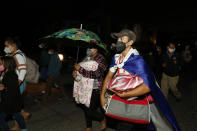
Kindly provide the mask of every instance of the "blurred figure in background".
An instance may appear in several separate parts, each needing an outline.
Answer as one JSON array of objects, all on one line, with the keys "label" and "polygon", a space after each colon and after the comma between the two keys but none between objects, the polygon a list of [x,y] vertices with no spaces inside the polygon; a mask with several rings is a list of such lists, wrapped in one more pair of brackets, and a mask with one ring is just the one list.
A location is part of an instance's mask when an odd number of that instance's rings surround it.
[{"label": "blurred figure in background", "polygon": [[46,83],[47,81],[45,91],[45,100],[48,100],[48,98],[51,94],[51,89],[55,87],[56,88],[61,89],[61,90],[64,96],[64,92],[63,85],[60,78],[62,63],[60,60],[60,59],[56,50],[56,47],[54,46],[52,46],[48,48],[48,53],[50,56],[50,60],[48,66],[48,73]]},{"label": "blurred figure in background", "polygon": [[179,102],[180,98],[181,100],[181,93],[177,87],[178,81],[179,81],[180,65],[180,59],[179,55],[175,52],[175,44],[173,42],[169,42],[167,46],[167,52],[163,54],[162,59],[162,64],[163,70],[161,82],[161,89],[163,93],[166,98],[168,97],[169,90],[172,91],[173,94]]},{"label": "blurred figure in background", "polygon": [[162,49],[160,45],[157,45],[156,48],[156,54],[155,58],[156,66],[155,73],[155,77],[159,85],[161,85],[162,70],[162,59],[161,61],[162,55]]},{"label": "blurred figure in background", "polygon": [[190,45],[186,45],[184,50],[182,52],[183,66],[182,70],[184,71],[182,72],[187,72],[190,66],[190,63],[192,59],[192,55],[190,49]]},{"label": "blurred figure in background", "polygon": [[191,63],[192,71],[192,75],[191,73],[192,77],[192,78],[196,79],[196,75],[197,71],[196,66],[197,68],[197,60],[196,62],[197,56],[197,41],[195,42],[194,43],[191,49],[192,57]]},{"label": "blurred figure in background", "polygon": [[50,55],[49,55],[46,47],[46,43],[42,43],[40,44],[39,45],[40,50],[41,48],[40,61],[39,60],[40,68],[40,76],[41,80],[46,81],[48,74],[48,67],[50,59]]}]

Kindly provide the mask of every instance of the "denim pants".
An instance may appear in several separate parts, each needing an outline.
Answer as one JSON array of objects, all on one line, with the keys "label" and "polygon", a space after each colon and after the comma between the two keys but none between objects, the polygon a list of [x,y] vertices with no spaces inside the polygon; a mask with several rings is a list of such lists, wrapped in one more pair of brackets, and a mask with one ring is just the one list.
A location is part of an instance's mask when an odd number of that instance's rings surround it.
[{"label": "denim pants", "polygon": [[20,93],[23,94],[25,90],[26,86],[26,81],[24,80],[21,84],[19,88],[20,88]]},{"label": "denim pants", "polygon": [[[21,129],[21,131],[26,131],[26,125],[23,117],[20,112],[17,112],[13,114],[14,118],[17,122],[19,125]],[[3,131],[9,131],[9,128],[6,122],[6,113],[2,112],[1,114],[0,112],[0,127],[2,130]]]}]

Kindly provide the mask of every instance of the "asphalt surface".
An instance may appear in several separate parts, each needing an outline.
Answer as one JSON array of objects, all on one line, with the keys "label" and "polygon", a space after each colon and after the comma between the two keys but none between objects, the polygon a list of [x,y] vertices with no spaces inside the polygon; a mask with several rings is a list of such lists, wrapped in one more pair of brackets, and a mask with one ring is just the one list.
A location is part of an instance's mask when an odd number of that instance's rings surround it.
[{"label": "asphalt surface", "polygon": [[[83,112],[81,108],[77,106],[72,97],[72,82],[73,84],[72,75],[68,74],[61,77],[64,83],[64,87],[66,95],[62,97],[60,89],[53,89],[53,94],[47,102],[42,99],[43,95],[41,91],[43,87],[39,86],[35,86],[29,90],[34,90],[33,93],[26,94],[25,99],[25,109],[32,113],[32,117],[28,120],[27,125],[28,131],[83,131],[85,128],[85,121]],[[197,131],[197,127],[196,123],[197,119],[197,102],[196,104],[197,96],[197,81],[196,72],[190,71],[183,73],[180,78],[180,81],[178,85],[179,88],[182,93],[182,100],[178,102],[170,93],[168,101],[173,111],[182,130],[183,131]],[[113,122],[108,121],[108,126],[107,131],[115,131]],[[95,121],[93,124],[93,131],[99,131],[99,122]],[[10,127],[14,124],[13,120],[10,120],[8,123]]]}]

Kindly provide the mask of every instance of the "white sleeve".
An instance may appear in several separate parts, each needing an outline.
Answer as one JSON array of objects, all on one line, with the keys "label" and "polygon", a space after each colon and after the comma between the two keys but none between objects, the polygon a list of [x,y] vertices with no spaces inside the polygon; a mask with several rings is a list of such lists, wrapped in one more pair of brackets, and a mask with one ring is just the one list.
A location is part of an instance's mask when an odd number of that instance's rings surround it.
[{"label": "white sleeve", "polygon": [[25,77],[27,71],[25,70],[21,70],[19,73],[18,79],[22,81],[26,78]]},{"label": "white sleeve", "polygon": [[18,78],[19,80],[23,81],[25,77],[27,70],[26,65],[26,61],[25,57],[19,54],[16,54],[15,56],[16,66],[17,64]]}]

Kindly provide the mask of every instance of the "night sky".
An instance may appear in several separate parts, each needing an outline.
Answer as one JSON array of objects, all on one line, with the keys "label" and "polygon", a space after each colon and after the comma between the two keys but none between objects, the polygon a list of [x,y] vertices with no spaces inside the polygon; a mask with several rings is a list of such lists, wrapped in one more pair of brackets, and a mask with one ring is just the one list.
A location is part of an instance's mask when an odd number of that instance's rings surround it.
[{"label": "night sky", "polygon": [[[106,40],[110,32],[118,31],[126,25],[130,27],[135,24],[142,24],[146,28],[150,29],[155,28],[159,31],[165,34],[176,35],[177,38],[181,37],[183,39],[189,38],[193,39],[197,38],[197,25],[196,8],[190,4],[182,3],[181,7],[178,3],[174,5],[170,3],[165,2],[165,3],[160,2],[159,4],[145,3],[135,3],[132,1],[129,3],[122,1],[115,2],[95,1],[88,2],[80,1],[73,1],[75,2],[67,1],[62,2],[54,1],[35,1],[31,1],[17,2],[8,2],[5,4],[1,4],[0,15],[1,19],[0,30],[0,42],[2,43],[4,38],[8,36],[19,36],[23,43],[33,44],[37,43],[37,39],[44,36],[59,30],[63,28],[69,28],[74,27],[79,28],[82,22],[84,29],[88,29],[98,33],[103,40]],[[100,31],[98,31],[97,26],[100,26]]]}]

